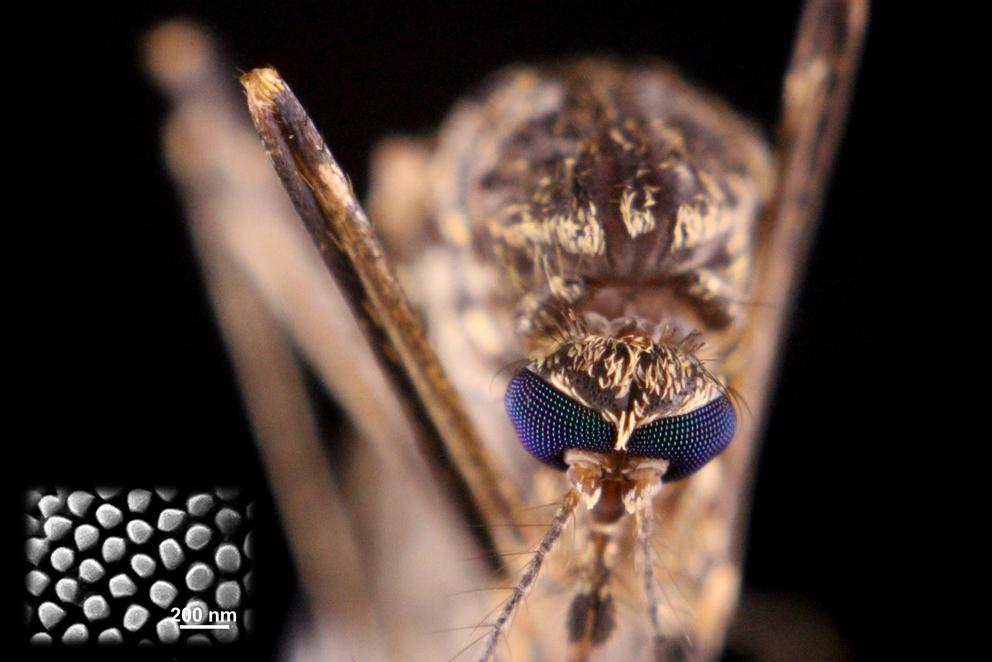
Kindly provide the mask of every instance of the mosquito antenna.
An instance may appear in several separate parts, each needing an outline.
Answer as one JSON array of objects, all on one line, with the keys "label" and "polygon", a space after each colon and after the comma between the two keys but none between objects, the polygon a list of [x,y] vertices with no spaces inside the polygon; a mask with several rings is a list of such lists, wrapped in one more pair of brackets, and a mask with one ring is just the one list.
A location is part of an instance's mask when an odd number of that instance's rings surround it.
[{"label": "mosquito antenna", "polygon": [[561,535],[565,525],[578,504],[580,499],[579,491],[572,489],[564,497],[534,554],[524,569],[511,594],[499,612],[485,640],[485,646],[478,662],[489,662],[493,660],[500,636],[518,607],[535,582],[545,559]]}]

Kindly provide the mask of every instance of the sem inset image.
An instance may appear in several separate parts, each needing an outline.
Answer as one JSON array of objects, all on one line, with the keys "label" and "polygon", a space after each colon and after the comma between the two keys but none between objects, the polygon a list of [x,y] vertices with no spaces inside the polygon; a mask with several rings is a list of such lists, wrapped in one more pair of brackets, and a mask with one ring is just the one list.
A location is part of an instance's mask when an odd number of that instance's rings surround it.
[{"label": "sem inset image", "polygon": [[236,487],[189,490],[170,487],[124,489],[120,487],[77,488],[57,487],[32,489],[26,495],[25,595],[28,638],[33,645],[209,645],[240,641],[250,632],[253,609],[252,590],[254,559],[252,526],[253,500]]}]

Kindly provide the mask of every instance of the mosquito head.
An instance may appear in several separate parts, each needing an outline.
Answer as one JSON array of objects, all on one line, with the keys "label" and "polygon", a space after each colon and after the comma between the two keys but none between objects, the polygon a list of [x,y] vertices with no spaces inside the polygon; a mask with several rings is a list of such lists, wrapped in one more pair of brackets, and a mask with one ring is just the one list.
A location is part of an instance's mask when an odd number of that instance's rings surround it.
[{"label": "mosquito head", "polygon": [[581,451],[600,455],[605,472],[643,470],[648,465],[635,459],[664,461],[664,465],[652,465],[659,480],[671,481],[690,475],[723,450],[732,438],[737,424],[734,408],[721,385],[694,355],[699,346],[695,341],[670,342],[637,335],[616,337],[588,334],[566,340],[545,356],[531,363],[512,379],[506,394],[506,407],[522,444],[535,458],[564,470],[570,465],[568,451]]}]

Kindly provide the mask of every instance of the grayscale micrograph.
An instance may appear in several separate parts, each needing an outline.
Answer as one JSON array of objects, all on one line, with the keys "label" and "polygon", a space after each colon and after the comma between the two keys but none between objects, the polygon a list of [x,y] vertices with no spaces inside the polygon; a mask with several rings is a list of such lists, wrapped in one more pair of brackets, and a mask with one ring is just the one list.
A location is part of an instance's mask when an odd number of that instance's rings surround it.
[{"label": "grayscale micrograph", "polygon": [[126,489],[119,487],[77,488],[58,487],[33,489],[26,494],[26,617],[31,645],[218,645],[242,640],[251,627],[254,565],[252,522],[253,500],[236,488],[190,490],[168,487]]}]

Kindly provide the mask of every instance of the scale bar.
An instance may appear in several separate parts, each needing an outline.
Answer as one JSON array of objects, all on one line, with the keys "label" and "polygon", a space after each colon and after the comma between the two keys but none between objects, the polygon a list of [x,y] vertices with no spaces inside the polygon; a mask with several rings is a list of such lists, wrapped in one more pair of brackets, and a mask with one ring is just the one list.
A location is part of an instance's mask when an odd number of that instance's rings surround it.
[{"label": "scale bar", "polygon": [[199,625],[190,625],[185,624],[177,626],[181,629],[196,629],[213,630],[230,629],[230,624],[221,624]]}]

